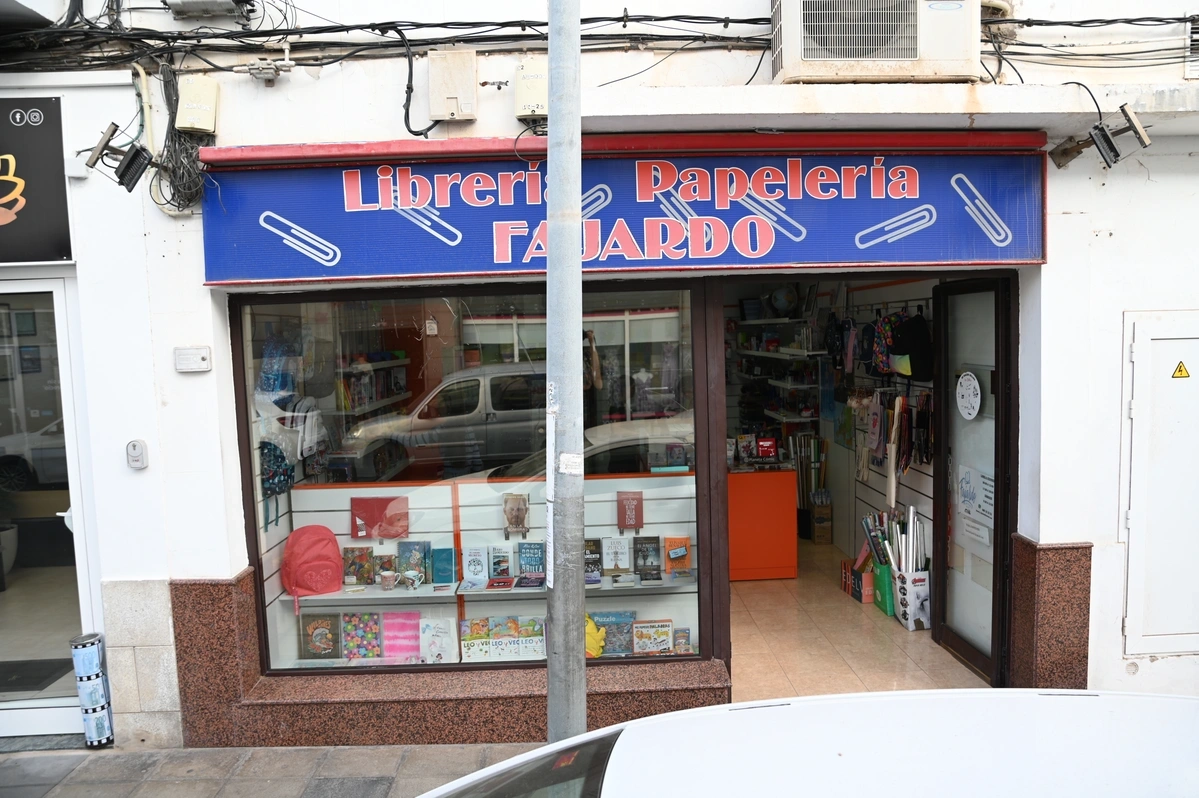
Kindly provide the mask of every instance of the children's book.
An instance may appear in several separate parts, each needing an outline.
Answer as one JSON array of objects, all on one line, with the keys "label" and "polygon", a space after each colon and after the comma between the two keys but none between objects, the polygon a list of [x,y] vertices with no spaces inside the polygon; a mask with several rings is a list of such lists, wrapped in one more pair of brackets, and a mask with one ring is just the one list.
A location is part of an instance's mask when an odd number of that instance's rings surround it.
[{"label": "children's book", "polygon": [[636,618],[636,611],[597,611],[589,614],[597,627],[606,630],[604,650],[601,656],[630,656],[633,651],[633,624]]},{"label": "children's book", "polygon": [[462,557],[463,569],[463,579],[477,580],[481,579],[485,580],[489,575],[489,566],[488,551],[486,547],[477,546],[464,548]]},{"label": "children's book", "polygon": [[447,584],[457,581],[456,576],[457,566],[455,549],[450,548],[432,549],[433,583],[438,584]]},{"label": "children's book", "polygon": [[586,588],[597,588],[601,586],[603,573],[602,564],[602,548],[600,539],[588,538],[584,540],[584,576]]},{"label": "children's book", "polygon": [[518,565],[520,574],[542,574],[546,573],[545,554],[545,542],[517,542]]},{"label": "children's book", "polygon": [[491,660],[513,660],[520,659],[519,619],[515,616],[495,616],[490,618]]},{"label": "children's book", "polygon": [[694,653],[690,638],[690,630],[688,627],[674,628],[674,653],[681,655]]},{"label": "children's book", "polygon": [[342,627],[343,651],[345,659],[354,659],[377,658],[382,656],[380,621],[380,613],[364,612],[343,613],[341,617]]},{"label": "children's book", "polygon": [[300,616],[300,645],[299,658],[304,659],[339,659],[342,655],[341,613],[305,613]]},{"label": "children's book", "polygon": [[692,571],[692,546],[690,537],[679,537],[666,536],[663,541],[663,570],[672,576],[673,580],[694,579],[694,575]]},{"label": "children's book", "polygon": [[520,659],[542,659],[546,657],[544,621],[544,616],[522,616],[518,617],[519,625]]},{"label": "children's book", "polygon": [[420,611],[388,611],[382,613],[383,657],[395,661],[399,664],[418,664],[420,660]]},{"label": "children's book", "polygon": [[635,572],[640,579],[642,585],[659,585],[663,584],[662,571],[662,545],[661,538],[655,537],[638,536],[634,538],[633,555],[633,560]]},{"label": "children's book", "polygon": [[369,585],[374,584],[374,568],[373,547],[368,546],[364,547],[343,547],[344,583],[348,585]]},{"label": "children's book", "polygon": [[632,587],[635,583],[632,572],[631,562],[632,552],[629,538],[624,537],[602,538],[602,559],[603,575],[612,577],[612,587]]},{"label": "children's book", "polygon": [[508,577],[512,575],[511,562],[512,550],[510,545],[494,545],[489,547],[490,563],[489,577]]},{"label": "children's book", "polygon": [[647,655],[668,654],[672,653],[674,645],[673,636],[673,625],[671,620],[658,620],[654,621],[635,621],[632,626],[633,630],[633,655]]},{"label": "children's book", "polygon": [[465,619],[460,621],[461,657],[461,662],[476,662],[487,661],[491,658],[490,619],[485,617],[481,618]]},{"label": "children's book", "polygon": [[425,618],[420,621],[420,662],[427,664],[440,664],[457,663],[459,659],[459,649],[454,618]]}]

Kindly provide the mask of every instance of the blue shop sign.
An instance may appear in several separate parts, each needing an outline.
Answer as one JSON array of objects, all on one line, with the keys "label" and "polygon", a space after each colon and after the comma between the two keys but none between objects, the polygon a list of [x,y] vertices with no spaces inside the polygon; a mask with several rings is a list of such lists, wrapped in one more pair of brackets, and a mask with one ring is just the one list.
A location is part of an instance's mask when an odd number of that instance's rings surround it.
[{"label": "blue shop sign", "polygon": [[[590,271],[685,270],[804,266],[1019,264],[1044,262],[1043,155],[888,155],[718,156],[666,158],[636,157],[587,159],[583,165],[583,266]],[[544,163],[496,162],[394,164],[213,173],[203,204],[206,277],[212,283],[477,275],[544,272],[546,261],[546,187]]]}]

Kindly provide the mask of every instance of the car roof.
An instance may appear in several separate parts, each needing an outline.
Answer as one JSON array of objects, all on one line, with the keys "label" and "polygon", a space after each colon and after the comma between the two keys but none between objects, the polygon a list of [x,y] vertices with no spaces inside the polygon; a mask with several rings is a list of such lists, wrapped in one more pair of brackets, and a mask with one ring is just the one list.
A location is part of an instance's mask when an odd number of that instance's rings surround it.
[{"label": "car roof", "polygon": [[1199,697],[1061,690],[980,689],[886,692],[789,698],[707,707],[653,716],[603,728],[524,753],[429,792],[425,798],[435,798],[504,772],[511,767],[621,730],[606,766],[599,798],[648,794],[681,798],[740,795],[829,795],[883,787],[889,798],[953,796],[1008,798],[1013,795],[1184,795],[1199,781],[1199,759],[1194,756],[1194,741],[1199,733]]},{"label": "car roof", "polygon": [[544,374],[546,370],[544,362],[523,361],[518,363],[506,363],[472,366],[444,375],[442,382],[447,382],[453,379],[468,377],[477,377],[514,374]]}]

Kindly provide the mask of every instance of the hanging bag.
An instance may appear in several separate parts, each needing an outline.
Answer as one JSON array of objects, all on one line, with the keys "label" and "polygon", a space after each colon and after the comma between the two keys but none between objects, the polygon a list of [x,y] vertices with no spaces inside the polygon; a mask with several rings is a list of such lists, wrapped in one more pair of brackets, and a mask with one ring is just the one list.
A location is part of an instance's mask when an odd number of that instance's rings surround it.
[{"label": "hanging bag", "polygon": [[926,320],[923,315],[923,306],[918,306],[916,315],[906,319],[895,327],[889,349],[889,363],[892,371],[915,381],[927,382],[933,380],[934,359],[932,337]]},{"label": "hanging bag", "polygon": [[318,525],[308,525],[295,530],[288,536],[284,551],[281,572],[281,579],[284,589],[292,596],[295,613],[299,614],[299,597],[339,592],[342,583],[343,565],[342,552],[332,531],[326,527]]},{"label": "hanging bag", "polygon": [[270,526],[269,498],[275,497],[275,524],[279,524],[279,507],[278,496],[289,491],[294,483],[294,468],[288,461],[282,449],[272,441],[266,440],[260,442],[261,482],[264,504],[264,518],[266,525]]}]

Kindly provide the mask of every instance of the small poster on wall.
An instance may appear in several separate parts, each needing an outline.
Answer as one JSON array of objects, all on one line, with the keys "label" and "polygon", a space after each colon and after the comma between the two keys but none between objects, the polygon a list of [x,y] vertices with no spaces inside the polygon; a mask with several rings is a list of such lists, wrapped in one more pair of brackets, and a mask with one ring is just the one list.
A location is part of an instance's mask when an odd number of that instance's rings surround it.
[{"label": "small poster on wall", "polygon": [[644,525],[644,502],[643,491],[618,491],[616,495],[617,515],[617,528],[624,530],[640,530]]},{"label": "small poster on wall", "polygon": [[960,466],[958,477],[958,502],[962,514],[990,528],[994,526],[995,485],[993,476],[966,466]]}]

